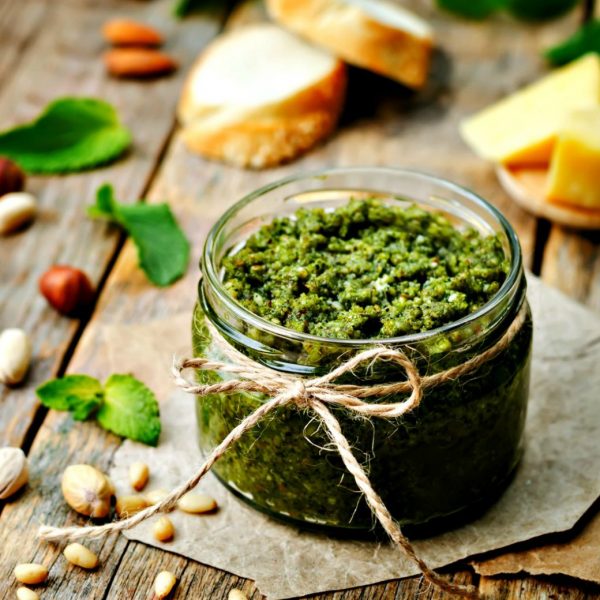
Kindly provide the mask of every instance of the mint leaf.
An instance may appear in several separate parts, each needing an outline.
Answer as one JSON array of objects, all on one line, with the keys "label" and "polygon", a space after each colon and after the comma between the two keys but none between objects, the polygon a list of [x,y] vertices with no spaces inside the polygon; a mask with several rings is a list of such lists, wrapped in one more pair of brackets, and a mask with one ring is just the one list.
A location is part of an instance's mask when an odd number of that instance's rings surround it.
[{"label": "mint leaf", "polygon": [[437,0],[437,4],[441,8],[467,18],[476,20],[480,20],[489,16],[501,8],[506,4],[507,0]]},{"label": "mint leaf", "polygon": [[95,218],[102,218],[111,220],[115,220],[116,203],[114,199],[113,190],[112,186],[109,184],[104,184],[96,191],[96,204],[88,207],[87,212],[88,216]]},{"label": "mint leaf", "polygon": [[105,382],[104,391],[104,403],[98,412],[97,419],[101,426],[118,435],[153,446],[157,445],[161,429],[158,403],[153,392],[141,382],[130,375],[113,375]]},{"label": "mint leaf", "polygon": [[507,9],[515,16],[522,20],[529,21],[540,21],[555,18],[571,10],[581,0],[508,0],[507,5]]},{"label": "mint leaf", "polygon": [[115,109],[109,104],[101,100],[89,98],[64,98],[52,102],[39,117],[30,123],[0,133],[0,154],[14,160],[26,171],[33,173],[64,173],[91,168],[114,160],[126,150],[131,142],[131,136],[128,130],[120,124]]},{"label": "mint leaf", "polygon": [[99,408],[103,400],[103,393],[101,383],[96,379],[86,375],[68,375],[64,377],[49,381],[37,388],[36,393],[42,404],[47,407],[56,410],[73,412],[73,417],[77,420],[86,420]]},{"label": "mint leaf", "polygon": [[139,264],[151,282],[159,286],[167,286],[180,278],[185,274],[189,260],[190,245],[167,204],[148,204],[140,203],[133,205],[121,204],[114,199],[113,188],[106,184],[97,189],[96,204],[88,209],[88,215],[94,218],[106,218],[115,221],[127,230],[138,250]]},{"label": "mint leaf", "polygon": [[178,225],[168,205],[164,204],[137,204],[132,206],[122,205],[118,209],[119,220],[132,238],[137,247],[140,265],[152,283],[158,286],[167,286],[180,278],[185,274],[189,260],[190,247],[188,242]]},{"label": "mint leaf", "polygon": [[590,52],[600,53],[600,20],[593,20],[584,25],[573,35],[563,42],[545,51],[545,57],[554,65],[558,66],[566,64]]},{"label": "mint leaf", "polygon": [[[177,0],[173,3],[172,10],[173,15],[178,18],[183,18],[192,12],[202,9],[218,9],[222,10],[223,6],[223,0]],[[236,4],[235,0],[229,3],[230,10]]]}]

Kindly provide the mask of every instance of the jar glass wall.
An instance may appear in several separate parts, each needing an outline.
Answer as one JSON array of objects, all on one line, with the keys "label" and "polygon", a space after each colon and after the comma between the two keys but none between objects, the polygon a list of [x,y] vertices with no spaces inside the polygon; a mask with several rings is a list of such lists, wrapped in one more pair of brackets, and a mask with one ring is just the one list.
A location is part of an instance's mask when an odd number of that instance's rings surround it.
[{"label": "jar glass wall", "polygon": [[[444,371],[486,350],[499,340],[526,302],[526,287],[518,238],[504,217],[492,206],[465,189],[433,177],[409,171],[373,168],[332,170],[288,179],[260,189],[233,206],[211,230],[204,249],[198,301],[193,318],[194,355],[224,359],[206,324],[207,320],[231,345],[255,361],[282,372],[306,376],[322,375],[353,355],[376,344],[402,350],[416,363],[422,375]],[[413,205],[442,213],[459,228],[473,227],[485,235],[498,234],[510,261],[510,271],[499,292],[479,310],[455,322],[427,332],[392,339],[336,340],[295,332],[269,322],[249,312],[228,295],[221,282],[221,259],[244,243],[246,238],[274,217],[289,216],[302,207],[336,208],[354,198],[374,198],[400,205]],[[504,489],[521,456],[528,394],[532,327],[529,313],[526,322],[507,348],[490,361],[463,376],[426,390],[421,406],[399,419],[361,419],[343,409],[333,409],[358,459],[366,466],[371,482],[397,520],[404,525],[443,524],[466,515],[494,500]],[[374,520],[351,477],[312,414],[291,406],[278,410],[227,451],[212,470],[225,485],[252,505],[275,516],[306,524],[338,528],[371,529]],[[238,393],[226,396],[217,394],[197,400],[197,415],[201,448],[209,452],[231,429],[266,400],[260,394]],[[345,376],[344,381],[362,385],[403,380],[406,375],[386,363]],[[197,376],[201,382],[214,382],[228,377],[222,374],[200,371]],[[386,403],[403,401],[402,395],[377,400]]]}]

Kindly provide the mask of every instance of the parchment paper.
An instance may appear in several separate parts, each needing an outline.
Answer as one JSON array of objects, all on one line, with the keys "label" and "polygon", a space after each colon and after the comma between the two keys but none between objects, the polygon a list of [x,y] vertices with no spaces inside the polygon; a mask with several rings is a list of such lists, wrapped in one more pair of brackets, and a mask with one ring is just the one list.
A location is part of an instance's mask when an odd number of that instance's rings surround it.
[{"label": "parchment paper", "polygon": [[590,521],[567,542],[549,544],[542,546],[535,546],[529,549],[516,552],[507,553],[486,561],[476,561],[472,563],[476,571],[483,575],[511,574],[525,572],[535,575],[550,575],[558,573],[588,581],[600,583],[600,515],[596,514]]},{"label": "parchment paper", "polygon": [[[525,455],[514,480],[499,502],[477,521],[437,537],[419,541],[416,545],[421,555],[437,567],[549,533],[569,530],[600,495],[599,463],[600,459],[600,408],[597,401],[600,384],[600,318],[531,277],[529,296],[535,319],[533,370]],[[130,538],[173,551],[198,561],[255,580],[260,591],[269,598],[279,599],[367,584],[414,575],[417,569],[392,546],[373,542],[341,540],[303,531],[277,522],[243,505],[211,478],[201,483],[200,488],[217,498],[221,508],[215,515],[195,516],[173,513],[177,534],[173,543],[161,544],[153,540],[148,522],[125,534]],[[190,327],[190,314],[135,326],[105,328],[104,333],[113,372],[130,371],[150,385],[161,398],[163,430],[159,447],[154,449],[126,441],[117,453],[111,475],[119,493],[131,493],[127,476],[128,464],[141,459],[151,466],[152,478],[147,489],[172,486],[186,478],[202,460],[197,449],[193,398],[172,389],[168,370],[173,353],[187,354]]]}]

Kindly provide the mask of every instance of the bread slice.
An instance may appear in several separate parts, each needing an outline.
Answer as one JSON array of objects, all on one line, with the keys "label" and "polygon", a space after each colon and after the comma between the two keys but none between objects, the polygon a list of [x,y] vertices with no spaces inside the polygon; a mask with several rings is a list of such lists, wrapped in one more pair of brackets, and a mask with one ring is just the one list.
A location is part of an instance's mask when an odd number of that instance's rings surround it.
[{"label": "bread slice", "polygon": [[189,149],[204,156],[244,167],[263,168],[291,160],[309,149],[331,133],[335,126],[345,97],[346,71],[343,63],[326,52],[312,46],[274,24],[260,24],[241,28],[221,36],[206,49],[192,68],[179,103],[178,114],[183,127],[183,139]]},{"label": "bread slice", "polygon": [[390,0],[267,0],[268,11],[275,20],[307,39],[330,50],[348,62],[392,78],[412,88],[422,88],[427,78],[433,44],[432,30],[425,21]]}]

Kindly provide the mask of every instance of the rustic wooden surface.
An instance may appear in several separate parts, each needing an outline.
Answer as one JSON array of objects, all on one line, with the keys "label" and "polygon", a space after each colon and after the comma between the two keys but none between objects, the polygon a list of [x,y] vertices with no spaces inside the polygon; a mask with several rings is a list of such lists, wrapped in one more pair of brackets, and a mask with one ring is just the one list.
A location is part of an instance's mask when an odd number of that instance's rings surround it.
[{"label": "rustic wooden surface", "polygon": [[[99,96],[113,103],[134,134],[135,146],[126,158],[109,167],[68,177],[30,178],[28,188],[40,198],[41,215],[31,229],[0,241],[0,327],[21,326],[33,335],[36,360],[24,387],[0,390],[0,445],[24,446],[31,459],[31,482],[24,492],[0,507],[0,598],[13,598],[15,587],[11,573],[16,562],[38,561],[50,566],[51,579],[41,590],[43,599],[150,599],[153,575],[161,569],[171,569],[180,580],[174,598],[223,600],[231,587],[243,587],[252,598],[261,598],[251,582],[120,537],[94,544],[103,566],[91,574],[68,567],[56,547],[36,541],[35,532],[41,521],[54,524],[80,522],[63,504],[57,481],[68,464],[88,462],[107,469],[120,440],[90,423],[75,423],[65,414],[45,411],[37,402],[33,391],[40,382],[65,372],[85,372],[102,378],[109,374],[96,334],[102,325],[147,321],[193,307],[199,254],[207,229],[224,207],[260,185],[290,173],[327,165],[381,165],[414,167],[447,177],[474,189],[503,209],[519,233],[528,266],[575,298],[600,311],[600,236],[579,234],[535,220],[513,204],[499,188],[491,167],[473,155],[461,142],[456,127],[461,118],[534,78],[544,67],[538,50],[572,32],[580,15],[575,14],[549,25],[529,27],[502,18],[487,24],[466,23],[434,12],[425,0],[414,0],[415,8],[435,24],[441,49],[436,57],[430,86],[415,96],[396,85],[359,71],[352,71],[347,109],[340,129],[331,140],[296,163],[266,172],[247,172],[204,161],[187,153],[178,138],[173,110],[185,71],[196,54],[228,23],[222,9],[177,22],[169,18],[169,0],[0,0],[0,129],[33,116],[53,98],[65,95]],[[109,180],[122,201],[169,199],[194,246],[193,259],[186,278],[164,291],[151,287],[137,268],[134,248],[113,228],[87,219],[83,208],[93,200],[95,188]],[[125,14],[158,25],[168,38],[167,49],[177,57],[183,67],[172,77],[151,82],[117,82],[104,76],[100,55],[104,47],[98,30],[108,15]],[[52,263],[67,263],[84,269],[98,286],[98,303],[90,320],[79,322],[57,316],[37,293],[37,278]],[[448,572],[456,581],[478,583],[481,591],[497,598],[600,598],[600,589],[564,578],[478,578],[469,570]],[[444,597],[417,578],[314,597],[340,600]],[[229,22],[229,27],[259,17],[260,12],[251,11]]]}]

